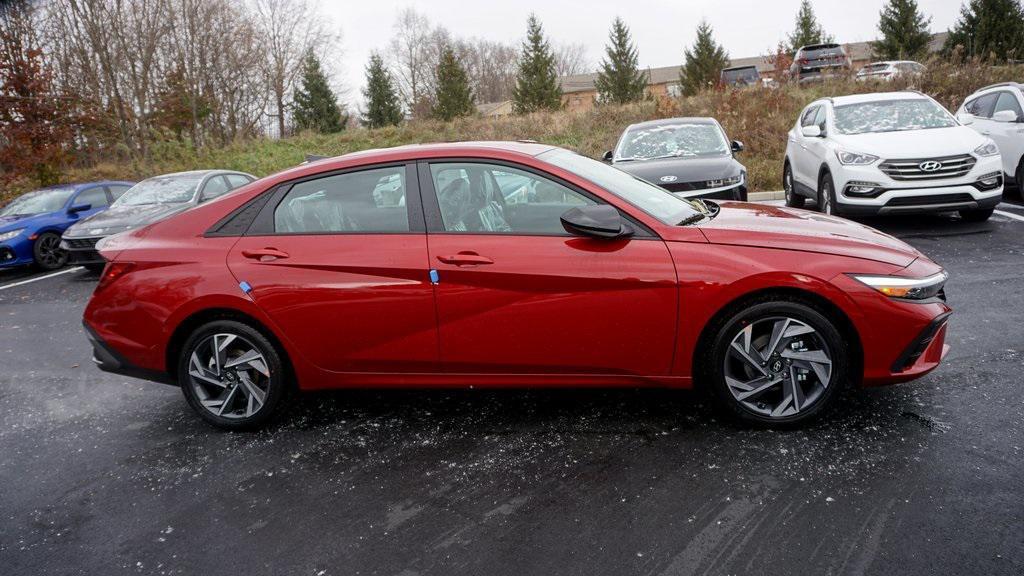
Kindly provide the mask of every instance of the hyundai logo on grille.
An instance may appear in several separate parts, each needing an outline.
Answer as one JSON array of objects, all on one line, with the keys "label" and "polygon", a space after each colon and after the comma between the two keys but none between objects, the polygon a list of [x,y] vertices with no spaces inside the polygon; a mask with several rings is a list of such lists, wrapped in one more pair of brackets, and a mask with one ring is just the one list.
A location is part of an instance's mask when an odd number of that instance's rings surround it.
[{"label": "hyundai logo on grille", "polygon": [[660,181],[668,183],[669,182],[673,182],[677,180],[677,177],[673,175],[667,175],[660,178]]},{"label": "hyundai logo on grille", "polygon": [[919,163],[919,168],[924,172],[933,172],[938,170],[942,168],[943,165],[940,161],[930,160]]}]

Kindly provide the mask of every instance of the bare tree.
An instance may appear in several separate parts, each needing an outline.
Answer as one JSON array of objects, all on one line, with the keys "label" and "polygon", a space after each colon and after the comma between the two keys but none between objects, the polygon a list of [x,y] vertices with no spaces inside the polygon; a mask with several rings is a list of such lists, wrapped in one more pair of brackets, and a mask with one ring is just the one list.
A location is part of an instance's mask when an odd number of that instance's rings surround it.
[{"label": "bare tree", "polygon": [[590,65],[586,55],[586,49],[584,45],[579,43],[570,43],[555,45],[555,65],[557,76],[566,76],[586,73],[589,69]]},{"label": "bare tree", "polygon": [[430,92],[428,84],[432,76],[431,47],[428,42],[434,30],[428,19],[412,7],[408,7],[398,13],[393,27],[394,33],[387,51],[388,60],[403,100],[410,111],[420,106]]}]

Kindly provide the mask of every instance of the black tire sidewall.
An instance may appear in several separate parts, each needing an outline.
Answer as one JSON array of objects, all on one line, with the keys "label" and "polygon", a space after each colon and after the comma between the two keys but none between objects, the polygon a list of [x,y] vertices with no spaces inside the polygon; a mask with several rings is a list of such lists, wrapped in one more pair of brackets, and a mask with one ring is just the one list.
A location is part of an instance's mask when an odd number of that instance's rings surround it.
[{"label": "black tire sidewall", "polygon": [[[237,431],[256,430],[268,424],[281,410],[291,395],[288,371],[283,362],[282,355],[274,344],[258,330],[246,324],[232,320],[216,320],[200,326],[189,336],[181,350],[177,366],[178,382],[188,403],[201,418],[218,428]],[[266,360],[271,373],[270,383],[265,403],[259,411],[249,418],[231,419],[217,416],[202,406],[192,387],[188,373],[190,357],[195,346],[209,336],[221,333],[235,334],[243,337],[260,349]]]},{"label": "black tire sidewall", "polygon": [[[801,208],[805,205],[805,199],[801,196],[798,195],[795,189],[795,181],[793,178],[791,164],[787,161],[784,165],[783,174],[783,185],[785,196],[785,203],[788,207]],[[787,179],[789,183],[788,190],[786,188]]]},{"label": "black tire sidewall", "polygon": [[825,207],[823,202],[825,193],[825,184],[828,183],[828,188],[829,202],[832,208],[832,216],[840,216],[840,210],[836,200],[836,194],[834,182],[830,172],[824,172],[819,180],[817,203],[819,211],[824,214],[825,212]]},{"label": "black tire sidewall", "polygon": [[[731,415],[746,423],[766,427],[786,427],[800,425],[813,420],[828,412],[842,392],[849,385],[852,348],[847,343],[833,321],[818,309],[803,302],[783,300],[768,300],[753,303],[729,316],[720,326],[711,343],[710,364],[703,371],[707,383],[717,404]],[[733,338],[743,325],[771,316],[788,316],[806,323],[816,330],[824,340],[832,354],[833,379],[817,402],[807,409],[787,418],[768,418],[747,409],[734,398],[729,390],[724,377],[724,365],[727,352]]]},{"label": "black tire sidewall", "polygon": [[44,264],[40,261],[38,249],[42,240],[47,237],[57,237],[59,242],[61,236],[53,232],[45,232],[37,237],[32,246],[33,252],[33,259],[37,267],[45,271],[57,270],[63,267],[67,264],[68,258],[66,252],[64,258],[60,265],[56,266],[49,266]]}]

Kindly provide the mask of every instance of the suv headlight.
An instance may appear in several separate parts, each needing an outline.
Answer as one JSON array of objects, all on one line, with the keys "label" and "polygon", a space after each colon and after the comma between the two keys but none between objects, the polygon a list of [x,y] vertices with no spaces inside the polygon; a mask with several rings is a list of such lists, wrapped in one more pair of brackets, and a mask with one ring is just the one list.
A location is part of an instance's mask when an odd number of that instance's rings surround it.
[{"label": "suv headlight", "polygon": [[726,186],[730,186],[742,183],[743,179],[741,175],[721,179],[709,180],[705,183],[707,188],[716,188]]},{"label": "suv headlight", "polygon": [[993,156],[999,154],[999,150],[997,145],[993,142],[989,141],[975,149],[974,152],[976,155],[984,157]]},{"label": "suv headlight", "polygon": [[922,278],[913,278],[893,276],[863,275],[850,275],[851,277],[889,297],[913,300],[924,300],[935,297],[941,292],[948,277],[944,270],[934,275]]},{"label": "suv headlight", "polygon": [[20,229],[13,230],[8,232],[0,233],[0,242],[10,240],[16,237],[21,234],[24,230],[24,228]]},{"label": "suv headlight", "polygon": [[836,155],[840,163],[844,165],[867,165],[871,164],[879,159],[879,157],[873,155],[837,150]]}]

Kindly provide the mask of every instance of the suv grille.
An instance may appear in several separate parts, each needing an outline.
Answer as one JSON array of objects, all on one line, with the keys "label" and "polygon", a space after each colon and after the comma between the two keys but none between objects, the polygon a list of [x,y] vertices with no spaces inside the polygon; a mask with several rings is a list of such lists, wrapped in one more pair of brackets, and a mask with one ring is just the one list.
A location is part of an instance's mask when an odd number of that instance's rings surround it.
[{"label": "suv grille", "polygon": [[[881,171],[894,180],[932,180],[961,177],[969,173],[976,163],[976,159],[968,154],[955,156],[932,158],[893,160],[886,160],[878,166]],[[921,167],[929,163],[935,168],[928,170]]]},{"label": "suv grille", "polygon": [[75,249],[93,249],[100,238],[82,238],[80,239],[65,239],[69,247]]},{"label": "suv grille", "polygon": [[931,205],[960,203],[973,201],[973,197],[969,194],[963,193],[957,194],[945,194],[915,197],[899,197],[889,200],[885,206],[926,206]]}]

